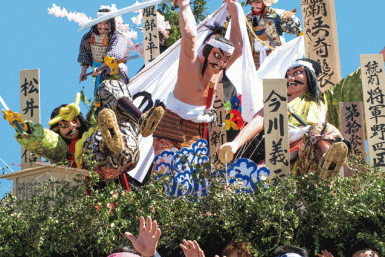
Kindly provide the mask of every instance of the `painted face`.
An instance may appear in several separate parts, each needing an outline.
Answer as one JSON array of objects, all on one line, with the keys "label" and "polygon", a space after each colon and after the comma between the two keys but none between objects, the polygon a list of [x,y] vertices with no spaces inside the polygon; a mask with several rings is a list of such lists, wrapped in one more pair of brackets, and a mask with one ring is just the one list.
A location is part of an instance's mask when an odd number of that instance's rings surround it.
[{"label": "painted face", "polygon": [[288,69],[286,74],[287,80],[287,92],[289,97],[295,97],[293,98],[300,96],[310,90],[309,89],[308,82],[305,69],[303,66],[298,66],[300,67],[295,67]]},{"label": "painted face", "polygon": [[105,34],[109,33],[111,28],[110,27],[110,21],[108,20],[102,22],[97,24],[97,28],[99,33],[101,34]]},{"label": "painted face", "polygon": [[255,0],[255,1],[251,3],[252,9],[253,12],[257,12],[258,13],[262,11],[264,7],[264,5],[263,0]]},{"label": "painted face", "polygon": [[76,117],[71,121],[59,121],[59,133],[62,137],[66,139],[71,140],[78,138],[80,133],[79,129],[81,125],[79,120],[78,117]]},{"label": "painted face", "polygon": [[215,75],[216,74],[222,71],[226,68],[228,62],[231,55],[228,53],[218,48],[214,47],[208,57],[208,69],[212,71]]}]

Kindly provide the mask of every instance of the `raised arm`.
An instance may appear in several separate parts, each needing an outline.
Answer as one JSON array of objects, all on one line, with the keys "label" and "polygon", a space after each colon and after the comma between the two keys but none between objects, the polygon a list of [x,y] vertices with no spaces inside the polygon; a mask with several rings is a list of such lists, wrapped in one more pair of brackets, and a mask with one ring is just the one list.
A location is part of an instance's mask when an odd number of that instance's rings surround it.
[{"label": "raised arm", "polygon": [[231,26],[230,41],[233,43],[234,47],[234,51],[226,67],[228,68],[242,55],[243,49],[243,43],[241,31],[240,27],[238,14],[236,4],[239,0],[225,0],[225,1],[228,5],[228,9],[229,13],[231,16]]},{"label": "raised arm", "polygon": [[202,250],[197,242],[198,241],[188,241],[184,239],[183,240],[181,245],[180,243],[180,246],[182,249],[186,257],[205,257],[203,250]]},{"label": "raised arm", "polygon": [[150,256],[155,256],[157,246],[161,233],[160,229],[159,229],[156,221],[152,221],[148,215],[146,225],[142,215],[140,218],[140,224],[139,228],[140,232],[136,239],[132,233],[126,232],[124,233],[126,237],[130,240],[134,247],[136,251],[145,257]]},{"label": "raised arm", "polygon": [[196,21],[193,15],[190,5],[190,0],[176,0],[179,7],[179,19],[181,35],[182,35],[181,42],[181,48],[180,63],[185,63],[185,61],[192,63],[196,60],[196,48],[197,30]]}]

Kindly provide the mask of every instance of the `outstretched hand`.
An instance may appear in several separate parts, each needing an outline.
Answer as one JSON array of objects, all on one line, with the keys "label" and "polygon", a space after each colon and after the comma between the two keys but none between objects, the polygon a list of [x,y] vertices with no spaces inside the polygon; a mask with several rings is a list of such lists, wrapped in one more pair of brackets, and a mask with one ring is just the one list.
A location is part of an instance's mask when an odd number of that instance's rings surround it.
[{"label": "outstretched hand", "polygon": [[318,257],[334,257],[331,253],[326,250],[322,250],[321,253],[323,254],[318,254]]},{"label": "outstretched hand", "polygon": [[159,229],[156,221],[152,221],[148,215],[146,224],[145,224],[143,215],[140,218],[140,227],[139,225],[140,233],[136,239],[131,233],[127,232],[124,233],[126,237],[130,240],[133,245],[134,249],[143,256],[155,256],[157,246],[161,233],[160,229]]},{"label": "outstretched hand", "polygon": [[183,244],[179,244],[182,249],[186,257],[205,257],[203,250],[201,250],[199,245],[196,240],[192,241],[188,241],[184,239],[182,240]]}]

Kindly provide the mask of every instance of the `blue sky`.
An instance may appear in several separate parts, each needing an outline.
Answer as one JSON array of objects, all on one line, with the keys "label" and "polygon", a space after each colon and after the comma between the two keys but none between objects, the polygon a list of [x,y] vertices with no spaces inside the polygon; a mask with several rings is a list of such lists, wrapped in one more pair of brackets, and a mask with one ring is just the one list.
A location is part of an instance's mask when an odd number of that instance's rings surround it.
[{"label": "blue sky", "polygon": [[[92,97],[93,85],[91,78],[79,85],[80,66],[77,60],[80,41],[83,33],[76,33],[79,28],[77,23],[69,21],[65,18],[58,18],[48,14],[48,8],[55,4],[70,11],[82,12],[94,18],[100,6],[115,4],[119,9],[130,5],[135,1],[102,1],[98,0],[90,1],[77,1],[69,0],[52,2],[52,0],[26,1],[14,0],[2,5],[0,11],[2,19],[1,34],[1,48],[2,56],[0,94],[12,111],[20,112],[19,70],[40,68],[41,103],[41,122],[43,126],[48,128],[48,119],[53,109],[64,103],[73,103],[76,92],[81,91],[84,85],[87,98]],[[359,54],[377,54],[385,45],[384,19],[385,1],[381,0],[370,1],[370,6],[366,6],[362,0],[335,0],[336,14],[342,77],[359,68]],[[0,160],[0,168],[4,168],[7,173],[21,169],[11,163],[21,164],[20,146],[14,138],[14,130],[7,121],[0,119],[1,146],[0,151],[0,158],[8,164],[10,169]],[[280,0],[272,7],[287,10],[297,9],[297,16],[302,20],[300,0]],[[144,63],[143,59],[139,58],[128,63],[130,77],[133,77]],[[0,199],[12,189],[12,182],[5,179],[0,179]],[[209,0],[209,13],[215,11],[221,4],[222,0]],[[122,16],[126,23],[132,23],[130,19],[133,15],[127,15]],[[86,114],[87,109],[81,104],[82,113]],[[245,12],[250,11],[250,6],[245,6]],[[287,41],[293,37],[287,36]],[[140,35],[137,42],[141,42]]]}]

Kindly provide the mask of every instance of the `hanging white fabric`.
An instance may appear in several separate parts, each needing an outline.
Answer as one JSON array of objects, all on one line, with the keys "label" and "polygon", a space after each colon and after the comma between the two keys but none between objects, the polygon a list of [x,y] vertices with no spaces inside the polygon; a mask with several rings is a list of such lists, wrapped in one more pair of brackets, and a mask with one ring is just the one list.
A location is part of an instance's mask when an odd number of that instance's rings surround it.
[{"label": "hanging white fabric", "polygon": [[[252,56],[247,30],[245,15],[240,4],[236,2],[243,43],[243,54],[227,71],[227,75],[239,94],[242,94],[242,116],[245,121],[250,121],[253,116],[257,112],[263,107],[262,78],[267,75],[271,78],[277,75],[278,70],[280,79],[284,74],[283,70],[285,65],[290,63],[292,59],[295,60],[300,53],[288,47],[284,47],[279,51],[275,51],[267,57],[257,74]],[[142,92],[146,92],[150,94],[153,101],[157,99],[164,101],[167,107],[167,97],[174,88],[176,82],[179,63],[180,49],[181,40],[178,40],[164,52],[140,71],[136,76],[131,79],[131,83],[128,86],[132,95]],[[153,142],[152,136],[145,138],[139,138],[140,159],[139,163],[135,169],[128,173],[137,180],[142,182],[146,175],[152,162],[154,156],[152,144]],[[227,14],[227,3],[224,3],[219,9],[209,16],[197,26],[197,51],[200,55],[203,45],[203,41],[211,31],[204,25],[212,25],[216,22],[223,25],[226,20]],[[288,44],[293,47],[298,47],[299,43],[293,43],[289,42]],[[138,107],[141,99],[136,99],[134,102]],[[229,26],[226,37],[229,38],[231,26]],[[277,56],[281,51],[284,57]],[[289,58],[289,54],[296,55],[292,58]],[[278,61],[278,67],[273,63]],[[274,73],[268,72],[270,68]]]}]

